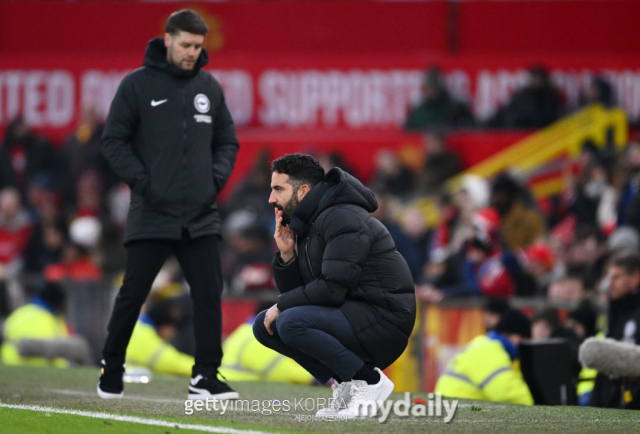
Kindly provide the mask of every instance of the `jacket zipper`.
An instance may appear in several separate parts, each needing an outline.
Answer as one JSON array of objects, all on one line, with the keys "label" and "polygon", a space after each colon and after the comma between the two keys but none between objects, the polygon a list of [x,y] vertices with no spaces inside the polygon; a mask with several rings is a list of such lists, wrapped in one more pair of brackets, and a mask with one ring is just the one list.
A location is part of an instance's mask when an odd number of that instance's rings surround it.
[{"label": "jacket zipper", "polygon": [[309,247],[308,249],[309,243],[309,239],[307,239],[307,241],[305,245],[305,249],[307,261],[309,267],[313,278],[315,278],[315,275],[311,263],[309,255]]},{"label": "jacket zipper", "polygon": [[183,148],[183,183],[184,205],[183,216],[184,222],[185,227],[187,223],[187,183],[186,179],[188,175],[187,154],[187,124],[186,101],[186,94],[184,86],[182,87],[183,105],[183,141],[184,139]]}]

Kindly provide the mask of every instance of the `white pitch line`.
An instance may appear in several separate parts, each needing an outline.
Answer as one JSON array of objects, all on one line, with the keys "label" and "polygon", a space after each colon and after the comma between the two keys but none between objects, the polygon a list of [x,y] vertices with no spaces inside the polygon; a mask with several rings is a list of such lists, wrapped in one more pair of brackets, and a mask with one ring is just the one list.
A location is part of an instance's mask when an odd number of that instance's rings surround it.
[{"label": "white pitch line", "polygon": [[[152,398],[141,396],[132,395],[124,394],[123,399],[139,401],[143,401],[165,403],[175,403],[184,404],[184,400]],[[44,389],[44,391],[53,393],[57,394],[70,395],[92,397],[98,397],[97,393],[93,392],[92,393],[88,392],[79,391],[63,389]]]},{"label": "white pitch line", "polygon": [[266,434],[268,432],[251,430],[244,430],[222,427],[218,427],[194,424],[186,424],[166,421],[162,420],[120,415],[107,413],[72,410],[50,407],[34,405],[22,405],[6,404],[0,403],[0,408],[8,408],[41,412],[73,415],[98,419],[104,419],[141,424],[146,425],[192,430],[215,433],[228,434]]}]

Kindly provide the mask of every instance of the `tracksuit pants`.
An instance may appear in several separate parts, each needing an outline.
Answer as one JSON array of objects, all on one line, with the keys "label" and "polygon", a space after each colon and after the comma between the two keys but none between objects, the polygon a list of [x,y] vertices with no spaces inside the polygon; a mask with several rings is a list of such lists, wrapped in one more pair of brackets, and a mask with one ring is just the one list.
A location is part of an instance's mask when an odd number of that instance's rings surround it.
[{"label": "tracksuit pants", "polygon": [[311,374],[322,384],[326,383],[330,378],[338,376],[341,381],[350,381],[356,372],[360,370],[366,362],[370,364],[371,360],[366,354],[345,316],[340,309],[321,306],[310,305],[291,308],[282,312],[270,327],[274,335],[268,333],[264,324],[265,310],[257,315],[253,328],[256,339],[264,345],[294,360]]},{"label": "tracksuit pants", "polygon": [[189,286],[194,307],[195,351],[195,364],[192,370],[193,375],[214,376],[222,361],[221,334],[222,330],[221,307],[221,296],[223,285],[217,235],[211,235],[191,239],[185,231],[181,240],[146,240],[134,241],[128,244],[125,273],[123,284],[118,293],[108,327],[108,334],[103,351],[103,358],[107,364],[124,364],[126,349],[143,305],[150,291],[152,284],[165,261],[172,252],[176,256]]}]

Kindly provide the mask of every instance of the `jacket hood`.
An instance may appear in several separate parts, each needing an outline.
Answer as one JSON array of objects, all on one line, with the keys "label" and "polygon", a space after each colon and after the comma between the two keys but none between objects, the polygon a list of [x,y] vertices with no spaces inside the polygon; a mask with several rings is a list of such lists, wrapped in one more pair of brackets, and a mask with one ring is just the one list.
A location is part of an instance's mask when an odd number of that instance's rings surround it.
[{"label": "jacket hood", "polygon": [[190,77],[196,75],[202,67],[203,67],[207,64],[209,59],[207,51],[203,48],[195,64],[193,69],[188,71],[182,70],[167,61],[167,50],[164,44],[164,38],[158,37],[149,41],[143,62],[143,66],[147,66],[162,70],[174,76],[183,77]]},{"label": "jacket hood", "polygon": [[378,208],[378,204],[374,194],[357,179],[348,173],[339,168],[333,167],[325,176],[324,181],[312,188],[303,199],[293,212],[291,219],[291,226],[298,235],[306,234],[309,224],[316,220],[318,215],[328,208],[340,204],[349,204],[359,206],[363,208],[370,213],[374,212]]}]

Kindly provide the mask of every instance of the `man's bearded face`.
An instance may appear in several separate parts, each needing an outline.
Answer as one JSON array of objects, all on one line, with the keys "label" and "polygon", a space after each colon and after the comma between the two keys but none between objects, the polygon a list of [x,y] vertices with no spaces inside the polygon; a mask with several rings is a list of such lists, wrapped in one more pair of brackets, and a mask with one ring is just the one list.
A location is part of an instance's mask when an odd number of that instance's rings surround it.
[{"label": "man's bearded face", "polygon": [[279,204],[273,205],[277,208],[282,211],[283,215],[283,225],[287,225],[290,223],[292,214],[295,209],[299,203],[297,196],[297,189],[293,191],[290,199],[283,205],[277,205]]}]

